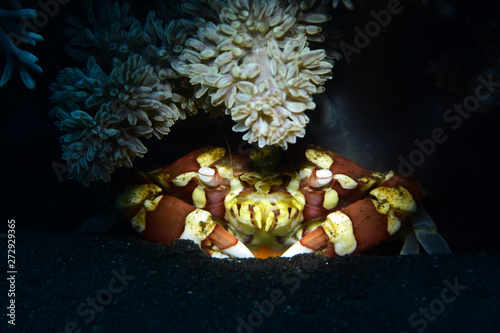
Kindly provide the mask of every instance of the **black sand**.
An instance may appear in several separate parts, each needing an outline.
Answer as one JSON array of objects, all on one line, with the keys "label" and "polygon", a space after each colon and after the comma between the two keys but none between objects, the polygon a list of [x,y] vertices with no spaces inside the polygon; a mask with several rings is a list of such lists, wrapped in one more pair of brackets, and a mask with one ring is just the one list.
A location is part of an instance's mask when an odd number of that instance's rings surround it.
[{"label": "black sand", "polygon": [[80,332],[133,332],[183,332],[187,331],[230,332],[295,332],[306,331],[351,332],[495,332],[500,323],[497,313],[500,294],[498,286],[500,275],[498,254],[478,254],[398,256],[358,256],[330,259],[313,255],[304,255],[289,259],[213,260],[185,240],[166,247],[138,240],[76,232],[56,233],[27,228],[18,234],[18,257],[20,261],[17,278],[17,309],[16,326],[19,332]]}]

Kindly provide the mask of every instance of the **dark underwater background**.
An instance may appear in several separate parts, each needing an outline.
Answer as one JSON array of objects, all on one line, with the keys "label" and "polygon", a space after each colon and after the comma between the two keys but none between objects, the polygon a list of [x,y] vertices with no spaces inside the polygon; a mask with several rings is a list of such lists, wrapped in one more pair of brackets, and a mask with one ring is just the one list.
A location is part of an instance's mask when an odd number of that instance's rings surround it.
[{"label": "dark underwater background", "polygon": [[[62,68],[79,66],[64,50],[70,39],[65,33],[67,15],[84,16],[82,2],[74,0],[64,4],[40,31],[46,41],[24,48],[37,55],[44,74],[35,74],[36,90],[27,89],[16,73],[0,93],[3,190],[1,230],[2,274],[7,277],[7,220],[15,219],[16,238],[16,326],[8,325],[9,284],[0,283],[2,311],[0,332],[174,332],[178,331],[259,332],[299,332],[303,331],[356,332],[496,332],[500,324],[498,315],[500,268],[498,169],[500,104],[500,3],[492,0],[466,1],[399,1],[404,9],[363,46],[356,44],[357,27],[363,31],[367,23],[374,20],[372,12],[387,8],[388,1],[354,1],[356,9],[350,12],[340,4],[333,14],[333,25],[344,33],[341,40],[352,53],[335,63],[332,79],[325,84],[326,92],[314,98],[318,108],[307,113],[311,120],[301,141],[317,144],[343,155],[365,167],[377,171],[408,171],[419,181],[425,193],[423,205],[452,249],[452,255],[397,256],[399,244],[388,244],[365,255],[329,259],[303,255],[292,259],[212,260],[188,242],[180,241],[166,247],[141,240],[123,224],[101,232],[81,226],[94,216],[107,220],[111,205],[108,182],[96,182],[87,187],[61,174],[60,132],[48,114],[52,107],[50,86]],[[135,160],[134,166],[152,170],[205,145],[239,145],[242,135],[231,132],[232,119],[212,119],[202,113],[176,123],[162,141],[155,138],[143,141],[149,150],[145,158]],[[453,113],[454,105],[473,100],[480,76],[491,80],[492,95],[471,112]],[[132,13],[145,16],[152,1],[132,2]],[[22,1],[25,8],[37,8],[37,1]],[[98,297],[103,303],[91,304]]]}]

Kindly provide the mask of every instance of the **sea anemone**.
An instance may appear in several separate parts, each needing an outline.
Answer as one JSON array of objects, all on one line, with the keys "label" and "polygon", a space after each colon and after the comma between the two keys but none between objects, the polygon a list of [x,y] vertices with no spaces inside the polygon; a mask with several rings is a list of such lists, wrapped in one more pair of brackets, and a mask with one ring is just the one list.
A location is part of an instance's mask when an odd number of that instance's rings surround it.
[{"label": "sea anemone", "polygon": [[70,169],[69,178],[79,179],[86,187],[91,181],[101,179],[109,182],[111,174],[117,166],[131,167],[135,156],[143,157],[147,150],[141,142],[135,137],[135,133],[131,133],[125,128],[119,126],[119,118],[110,112],[106,103],[93,117],[81,110],[76,110],[69,113],[59,108],[53,109],[53,115],[61,119],[58,123],[61,130],[69,133],[62,136],[63,157],[67,162]]},{"label": "sea anemone", "polygon": [[181,83],[188,78],[183,78],[168,65],[171,59],[183,49],[177,47],[184,39],[182,32],[190,29],[188,22],[164,23],[151,11],[144,26],[134,17],[128,16],[129,4],[116,2],[103,5],[98,13],[94,13],[91,1],[87,1],[89,22],[70,17],[70,22],[79,30],[71,30],[72,42],[68,50],[70,55],[77,60],[89,59],[84,69],[66,68],[60,71],[56,82],[50,86],[54,93],[50,99],[58,106],[49,114],[59,119],[56,123],[62,132],[67,132],[60,139],[63,149],[63,158],[70,168],[69,178],[76,178],[86,185],[95,180],[109,180],[112,172],[119,167],[131,167],[135,157],[143,157],[147,150],[139,139],[154,136],[161,139],[175,122],[198,110],[185,97],[193,94]]},{"label": "sea anemone", "polygon": [[[260,146],[275,145],[286,149],[288,143],[294,143],[298,137],[303,137],[309,119],[303,111],[316,108],[311,96],[325,91],[323,85],[331,76],[333,60],[327,58],[324,49],[312,50],[309,46],[309,41],[323,41],[321,25],[327,22],[330,18],[325,12],[324,3],[292,1],[285,7],[278,1],[250,0],[246,1],[230,0],[222,6],[220,1],[209,2],[218,19],[214,22],[209,21],[199,28],[195,36],[186,40],[185,48],[178,61],[171,64],[178,73],[189,76],[191,84],[196,85],[195,98],[204,109],[220,112],[220,108],[237,123],[232,130],[245,133],[243,139]],[[190,9],[198,6],[184,6]]]},{"label": "sea anemone", "polygon": [[3,74],[0,80],[0,87],[3,87],[10,79],[15,69],[17,69],[24,84],[30,89],[34,89],[36,85],[32,76],[32,72],[42,73],[42,68],[37,64],[38,58],[28,51],[23,50],[18,47],[21,44],[28,44],[33,45],[44,40],[42,36],[33,32],[24,29],[22,21],[36,16],[36,10],[32,9],[22,9],[20,3],[16,0],[11,0],[10,5],[16,9],[8,10],[0,8],[0,51],[3,51],[6,58],[6,62]]},{"label": "sea anemone", "polygon": [[[272,145],[284,148],[305,135],[305,127],[309,120],[304,111],[314,109],[313,95],[324,91],[323,84],[330,78],[334,59],[322,49],[312,48],[313,42],[324,43],[323,26],[331,19],[326,13],[331,7],[330,1],[265,0],[185,0],[180,7],[159,2],[159,11],[151,11],[143,21],[129,14],[130,4],[100,0],[98,13],[90,1],[86,1],[87,21],[74,17],[69,18],[71,24],[69,54],[78,61],[89,59],[84,69],[68,68],[61,71],[56,82],[51,87],[54,92],[52,100],[57,106],[50,114],[58,118],[57,126],[66,133],[61,138],[65,158],[70,168],[70,177],[77,178],[85,184],[98,179],[108,180],[114,169],[121,166],[130,167],[134,158],[143,156],[147,150],[139,139],[154,136],[162,138],[176,121],[203,110],[214,116],[230,115],[235,122],[234,131],[245,132],[243,139],[261,146]],[[131,139],[130,147],[124,144]]]},{"label": "sea anemone", "polygon": [[[89,181],[101,179],[107,180],[117,166],[131,167],[135,156],[143,157],[147,150],[137,138],[142,137],[150,138],[153,133],[156,137],[161,138],[170,131],[170,127],[180,118],[185,118],[185,113],[175,104],[183,101],[181,96],[173,93],[169,82],[161,82],[157,72],[138,55],[132,55],[125,62],[115,59],[113,70],[107,75],[95,62],[94,58],[89,59],[86,72],[77,69],[67,68],[58,75],[58,82],[51,86],[53,92],[52,101],[61,106],[54,109],[51,114],[60,120],[57,124],[61,130],[68,133],[60,137],[64,152],[63,156],[71,170],[70,177],[77,178],[87,185]],[[76,148],[80,153],[75,153]]]}]

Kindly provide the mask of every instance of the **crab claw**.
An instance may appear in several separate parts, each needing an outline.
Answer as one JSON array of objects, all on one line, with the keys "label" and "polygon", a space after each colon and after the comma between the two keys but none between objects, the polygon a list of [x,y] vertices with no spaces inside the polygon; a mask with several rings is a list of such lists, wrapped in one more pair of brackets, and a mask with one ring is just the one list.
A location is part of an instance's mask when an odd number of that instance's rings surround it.
[{"label": "crab claw", "polygon": [[196,209],[186,217],[184,231],[180,237],[180,239],[188,239],[193,241],[203,248],[203,243],[207,241],[207,240],[217,247],[218,251],[231,257],[244,258],[250,258],[254,257],[251,251],[242,243],[225,229],[218,225],[216,223],[209,212],[201,209]]},{"label": "crab claw", "polygon": [[[340,211],[336,211],[328,216],[326,221],[320,226],[310,232],[297,242],[284,253],[282,257],[291,257],[298,254],[312,253],[325,248],[331,248],[331,244],[335,244],[333,248],[336,255],[342,255],[358,253],[360,247],[366,248],[364,244],[372,243],[369,239],[377,239],[375,229],[356,223],[359,218],[353,218],[357,232],[353,233],[352,227],[349,222],[347,215]],[[430,216],[420,207],[412,218],[412,224],[405,232],[405,242],[400,254],[403,255],[414,254],[418,254],[420,245],[430,254],[441,253],[451,253],[449,246],[443,238],[437,231],[434,223]],[[384,221],[378,216],[373,219],[372,227]],[[343,210],[354,217],[353,209]],[[363,206],[366,212],[368,205],[358,202],[359,206]],[[332,251],[326,250],[331,256]],[[365,229],[364,233],[361,229]],[[356,233],[356,237],[352,236]]]},{"label": "crab claw", "polygon": [[282,257],[292,257],[299,254],[303,254],[312,253],[323,248],[327,245],[329,240],[324,229],[320,226],[305,236],[300,240],[293,245],[286,251],[282,255]]},{"label": "crab claw", "polygon": [[353,226],[350,218],[344,213],[340,211],[335,211],[327,216],[326,220],[323,224],[306,235],[286,251],[283,255],[285,257],[290,257],[298,254],[314,252],[326,247],[331,243],[335,245],[335,251],[337,255],[345,255],[353,253],[357,247],[357,242],[353,230]]},{"label": "crab claw", "polygon": [[282,255],[287,257],[302,253],[310,253],[324,249],[323,253],[328,256],[343,256],[363,252],[386,239],[400,229],[401,224],[409,215],[415,211],[417,206],[413,197],[407,189],[401,186],[394,187],[380,186],[370,192],[372,198],[365,198],[328,215],[323,223],[315,229],[306,234]]}]

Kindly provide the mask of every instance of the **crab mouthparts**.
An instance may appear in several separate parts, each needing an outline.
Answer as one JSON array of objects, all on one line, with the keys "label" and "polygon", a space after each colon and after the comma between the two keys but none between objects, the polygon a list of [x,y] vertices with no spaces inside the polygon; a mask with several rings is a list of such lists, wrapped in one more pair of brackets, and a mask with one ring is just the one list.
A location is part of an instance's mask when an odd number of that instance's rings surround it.
[{"label": "crab mouthparts", "polygon": [[302,218],[301,209],[293,200],[283,193],[275,193],[275,196],[269,195],[261,196],[254,193],[248,198],[239,198],[238,202],[231,207],[231,215],[235,221],[247,227],[251,225],[255,229],[266,232],[270,232],[277,231],[277,234],[282,234],[286,230],[279,231],[285,227],[287,231],[301,222]]},{"label": "crab mouthparts", "polygon": [[[248,204],[246,207],[250,215],[251,219],[251,223],[259,229],[268,232],[276,227],[277,222],[280,215],[280,210],[276,209],[275,205],[271,204],[268,200],[264,200],[260,202],[255,204]],[[290,220],[290,215],[287,219]]]}]

